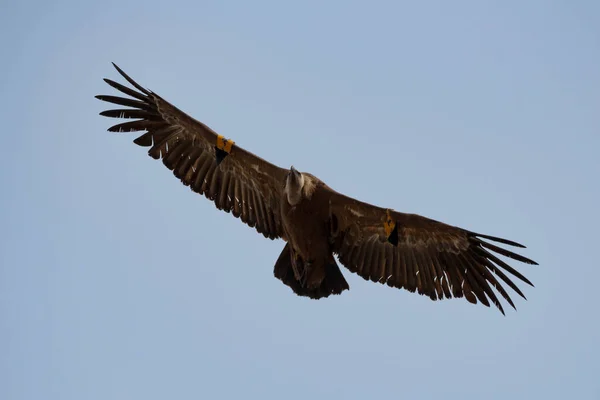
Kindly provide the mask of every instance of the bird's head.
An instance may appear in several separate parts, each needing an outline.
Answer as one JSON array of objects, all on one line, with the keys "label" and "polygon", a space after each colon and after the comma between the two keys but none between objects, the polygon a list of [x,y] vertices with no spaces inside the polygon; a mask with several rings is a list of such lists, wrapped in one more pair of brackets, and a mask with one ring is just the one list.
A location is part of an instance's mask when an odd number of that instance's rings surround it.
[{"label": "bird's head", "polygon": [[293,206],[297,205],[302,199],[302,190],[304,186],[304,178],[303,174],[295,169],[294,166],[291,166],[286,178],[286,182],[284,190],[287,196],[288,202]]}]

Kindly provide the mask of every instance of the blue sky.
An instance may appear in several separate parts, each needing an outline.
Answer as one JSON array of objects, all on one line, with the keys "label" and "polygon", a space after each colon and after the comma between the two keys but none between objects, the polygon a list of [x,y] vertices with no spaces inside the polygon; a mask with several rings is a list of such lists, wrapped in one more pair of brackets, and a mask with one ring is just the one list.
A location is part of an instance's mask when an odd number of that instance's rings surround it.
[{"label": "blue sky", "polygon": [[[598,293],[600,274],[597,258],[600,150],[600,3],[591,1],[480,2],[476,1],[368,2],[159,2],[151,0],[131,2],[4,2],[0,7],[0,43],[4,56],[0,68],[0,113],[4,153],[0,161],[0,355],[0,399],[327,398],[404,398],[591,399],[600,398]],[[180,184],[165,168],[132,143],[133,136],[107,133],[110,121],[97,115],[107,107],[92,96],[112,92],[101,78],[119,78],[109,62],[114,61],[137,80],[240,145],[277,164],[312,172],[336,189],[366,201],[522,242],[529,247],[523,252],[541,266],[517,266],[537,287],[523,287],[528,301],[515,297],[518,311],[499,312],[461,300],[434,302],[425,297],[371,283],[344,271],[352,290],[320,302],[297,297],[271,274],[284,242],[269,241]]]}]

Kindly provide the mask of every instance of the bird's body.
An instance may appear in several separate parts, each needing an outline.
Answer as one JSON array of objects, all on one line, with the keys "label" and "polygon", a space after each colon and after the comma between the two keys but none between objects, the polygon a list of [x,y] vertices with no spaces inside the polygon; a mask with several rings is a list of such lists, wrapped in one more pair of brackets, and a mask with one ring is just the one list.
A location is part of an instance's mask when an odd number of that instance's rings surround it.
[{"label": "bird's body", "polygon": [[414,214],[407,214],[365,203],[335,191],[312,174],[299,172],[293,167],[285,169],[272,164],[238,146],[180,110],[154,93],[143,88],[115,66],[121,74],[137,91],[108,79],[106,83],[132,98],[101,95],[98,99],[126,107],[102,112],[102,116],[136,119],[108,128],[116,132],[146,131],[133,142],[141,146],[150,147],[149,155],[163,162],[183,184],[214,202],[217,208],[232,214],[271,240],[280,238],[287,242],[274,267],[274,275],[299,295],[317,299],[349,289],[336,260],[365,279],[425,295],[434,300],[462,296],[472,303],[493,304],[504,311],[492,287],[514,308],[514,303],[499,281],[503,282],[524,298],[523,293],[502,270],[531,285],[524,276],[496,256],[492,252],[529,264],[536,264],[532,260],[493,244],[488,241],[524,248],[516,242],[492,236],[480,234]]},{"label": "bird's body", "polygon": [[[328,208],[330,191],[324,190],[326,186],[317,178],[307,173],[299,173],[292,167],[291,172],[286,179],[281,204],[281,216],[285,236],[289,245],[290,261],[294,278],[307,288],[307,292],[310,297],[323,297],[313,294],[314,290],[319,288],[327,274],[327,268],[334,265],[337,267],[333,254],[329,224]],[[294,176],[301,176],[303,183],[296,187],[297,196],[291,196],[291,203],[289,194]]]}]

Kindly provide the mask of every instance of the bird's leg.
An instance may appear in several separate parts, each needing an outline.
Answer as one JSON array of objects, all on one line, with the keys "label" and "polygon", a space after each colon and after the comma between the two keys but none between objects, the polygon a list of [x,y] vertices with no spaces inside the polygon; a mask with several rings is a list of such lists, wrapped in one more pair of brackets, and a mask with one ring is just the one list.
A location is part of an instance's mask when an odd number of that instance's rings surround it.
[{"label": "bird's leg", "polygon": [[312,265],[312,261],[307,260],[303,262],[302,276],[300,282],[303,287],[307,287],[310,269]]},{"label": "bird's leg", "polygon": [[292,266],[296,280],[300,283],[302,287],[306,287],[309,275],[309,269],[312,263],[308,261],[303,260],[303,258],[298,253],[292,254]]},{"label": "bird's leg", "polygon": [[297,253],[293,251],[292,251],[290,255],[291,255],[291,261],[292,267],[296,280],[301,281],[302,277],[302,272],[303,268],[301,268],[301,265],[302,261],[301,256]]}]

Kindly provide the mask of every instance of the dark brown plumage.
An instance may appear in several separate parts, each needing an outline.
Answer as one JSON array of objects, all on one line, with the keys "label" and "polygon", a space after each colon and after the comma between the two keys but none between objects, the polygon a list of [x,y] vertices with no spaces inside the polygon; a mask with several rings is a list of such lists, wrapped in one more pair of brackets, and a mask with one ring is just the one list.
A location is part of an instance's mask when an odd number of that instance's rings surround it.
[{"label": "dark brown plumage", "polygon": [[287,242],[274,267],[274,275],[299,295],[318,299],[350,289],[334,258],[336,254],[342,264],[365,279],[429,296],[432,300],[464,296],[471,303],[494,304],[504,313],[496,291],[514,308],[514,304],[501,281],[525,299],[522,292],[505,272],[532,286],[527,278],[492,253],[499,254],[524,263],[537,264],[532,260],[493,244],[488,241],[524,248],[520,244],[504,239],[476,233],[413,214],[407,214],[365,203],[336,192],[312,174],[280,168],[241,148],[175,107],[156,94],[141,87],[115,65],[116,69],[136,90],[105,78],[107,84],[132,98],[103,95],[95,96],[100,100],[126,107],[100,112],[105,117],[133,119],[108,128],[113,132],[146,131],[133,142],[149,149],[150,156],[163,162],[186,186],[212,200],[218,208],[232,214],[270,239],[281,238]]}]

